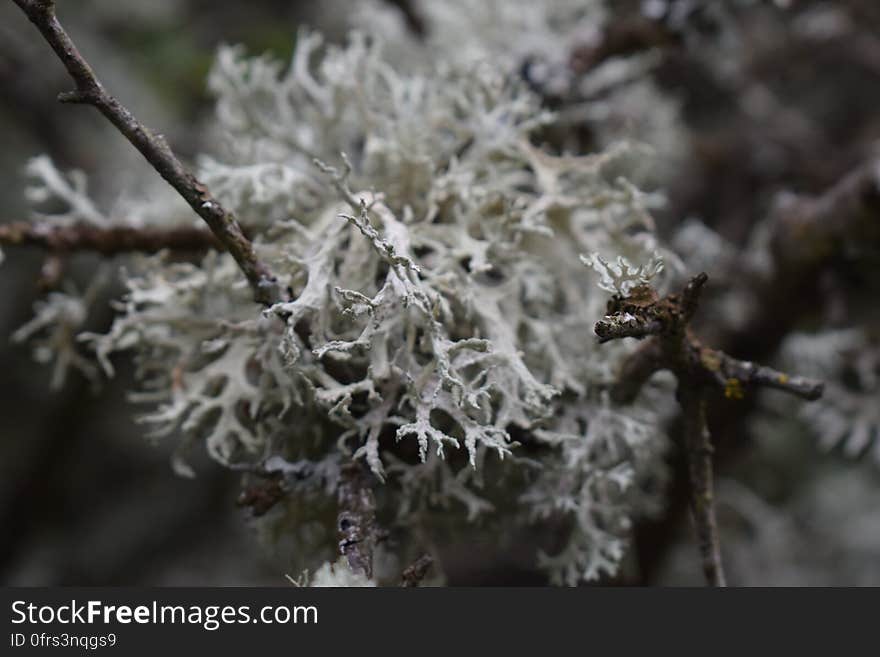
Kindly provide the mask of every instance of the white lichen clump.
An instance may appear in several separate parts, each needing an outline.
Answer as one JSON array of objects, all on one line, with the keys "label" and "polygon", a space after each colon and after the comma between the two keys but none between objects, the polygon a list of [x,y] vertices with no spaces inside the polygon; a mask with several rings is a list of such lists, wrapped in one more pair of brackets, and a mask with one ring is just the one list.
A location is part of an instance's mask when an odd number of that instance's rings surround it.
[{"label": "white lichen clump", "polygon": [[361,573],[356,573],[352,571],[346,559],[342,557],[334,563],[327,562],[319,567],[307,582],[307,586],[318,588],[352,588],[375,587],[376,583],[365,575]]},{"label": "white lichen clump", "polygon": [[[229,466],[253,465],[284,474],[291,489],[332,495],[341,457],[361,458],[387,486],[380,499],[407,523],[429,508],[460,510],[463,523],[495,512],[513,514],[507,521],[552,521],[565,528],[568,541],[539,557],[556,582],[570,584],[615,572],[624,553],[633,515],[656,507],[664,444],[656,412],[645,400],[623,410],[612,407],[603,392],[626,345],[595,345],[592,329],[608,298],[579,256],[590,253],[602,287],[623,294],[661,273],[663,252],[654,238],[648,206],[655,201],[623,177],[628,169],[644,165],[645,152],[625,143],[588,156],[551,155],[534,142],[536,131],[556,120],[517,74],[522,44],[509,20],[491,40],[469,41],[467,50],[439,40],[423,47],[434,54],[395,68],[376,35],[354,32],[344,46],[325,44],[315,32],[300,31],[292,60],[287,64],[234,47],[221,49],[208,83],[217,97],[216,152],[201,160],[200,177],[239,218],[294,300],[260,309],[230,255],[213,253],[193,265],[160,256],[135,258],[126,263],[126,292],[109,333],[84,336],[110,375],[115,352],[133,352],[142,389],[133,397],[148,409],[142,418],[154,434],[182,436],[177,471],[191,475],[184,453],[193,443],[204,442],[213,458]],[[530,10],[524,27],[563,31],[595,29],[600,3],[516,3]],[[55,169],[37,161],[31,172],[81,220],[103,219]],[[482,3],[455,3],[458,15],[443,3],[431,3],[432,11],[477,29]],[[539,44],[559,44],[542,33]],[[443,42],[448,56],[435,56]]]}]

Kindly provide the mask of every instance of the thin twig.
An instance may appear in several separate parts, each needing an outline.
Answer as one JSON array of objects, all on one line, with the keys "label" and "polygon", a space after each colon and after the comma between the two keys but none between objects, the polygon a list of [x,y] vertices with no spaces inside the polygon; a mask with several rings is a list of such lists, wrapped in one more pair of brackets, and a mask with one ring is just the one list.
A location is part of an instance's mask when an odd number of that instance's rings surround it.
[{"label": "thin twig", "polygon": [[684,419],[684,442],[686,450],[691,491],[691,505],[704,574],[709,585],[719,587],[726,586],[721,557],[720,542],[714,507],[714,490],[712,457],[713,449],[706,419],[706,403],[702,392],[687,384],[680,383],[677,398],[682,408]]},{"label": "thin twig", "polygon": [[218,240],[234,258],[253,289],[255,301],[267,305],[283,299],[282,291],[267,265],[259,259],[251,242],[244,234],[234,216],[215,199],[207,188],[177,158],[162,135],[154,134],[114,97],[107,93],[89,65],[57,19],[54,0],[13,0],[36,27],[64,65],[75,84],[75,90],[58,95],[61,102],[92,105],[102,113],[141,153],[154,168],[187,202],[208,225]]},{"label": "thin twig", "polygon": [[153,253],[164,250],[194,252],[223,248],[214,234],[206,230],[193,227],[181,227],[167,228],[122,226],[102,227],[82,222],[70,225],[63,225],[46,222],[22,222],[0,224],[0,246],[32,246],[41,248],[53,254],[68,254],[74,252],[86,251],[108,256],[134,252]]},{"label": "thin twig", "polygon": [[[821,384],[730,358],[727,353],[746,354],[757,360],[768,358],[778,350],[781,342],[804,318],[816,315],[829,300],[829,295],[823,294],[822,280],[835,272],[842,261],[876,253],[880,240],[880,157],[875,155],[865,160],[818,195],[787,195],[785,201],[776,204],[765,221],[756,228],[754,242],[765,242],[769,231],[769,265],[755,272],[750,257],[746,258],[731,281],[734,296],[745,299],[746,313],[733,326],[715,327],[721,352],[703,348],[704,359],[715,367],[712,385],[721,387],[726,397],[737,400],[746,395],[748,386],[773,387],[811,400],[821,395]],[[662,366],[656,363],[653,340],[646,340],[625,363],[611,392],[613,399],[621,404],[632,401],[645,381]],[[657,556],[666,553],[676,534],[677,519],[687,506],[684,496],[674,496],[672,507],[663,522],[641,533],[642,554],[647,556],[644,572],[649,579],[659,562]],[[714,420],[716,439],[739,434],[754,402],[747,396],[743,403],[717,405]],[[722,452],[722,458],[731,459],[737,450],[735,446]],[[842,294],[832,296],[830,303],[841,302]],[[673,483],[672,491],[688,489]]]},{"label": "thin twig", "polygon": [[400,586],[403,587],[418,587],[430,569],[433,565],[434,561],[430,554],[424,553],[402,572]]},{"label": "thin twig", "polygon": [[628,337],[641,338],[662,333],[663,327],[658,321],[644,322],[631,315],[624,314],[617,316],[608,316],[596,323],[594,329],[600,344],[609,341]]},{"label": "thin twig", "polygon": [[706,395],[711,388],[719,388],[729,399],[742,399],[748,387],[772,387],[809,400],[816,399],[822,394],[822,382],[787,375],[770,368],[735,359],[720,351],[702,345],[692,334],[689,324],[697,309],[700,295],[708,279],[705,272],[693,278],[680,293],[660,298],[652,288],[644,286],[634,289],[628,297],[613,296],[608,306],[608,314],[595,325],[600,342],[618,338],[651,336],[624,361],[620,374],[611,391],[612,399],[619,403],[630,403],[650,377],[659,370],[671,370],[677,379],[677,397],[684,416],[684,445],[689,465],[691,506],[697,533],[704,573],[710,586],[725,586],[725,580],[713,500],[712,447],[706,417]]}]

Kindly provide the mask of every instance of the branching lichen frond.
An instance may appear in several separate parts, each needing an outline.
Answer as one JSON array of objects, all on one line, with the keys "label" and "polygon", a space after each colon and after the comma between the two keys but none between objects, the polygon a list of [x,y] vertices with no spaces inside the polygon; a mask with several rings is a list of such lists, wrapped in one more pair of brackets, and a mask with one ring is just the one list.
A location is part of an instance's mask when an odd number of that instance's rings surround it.
[{"label": "branching lichen frond", "polygon": [[664,263],[661,255],[655,251],[650,261],[637,267],[628,262],[623,256],[619,256],[614,263],[610,263],[597,253],[592,253],[589,257],[581,256],[583,262],[594,269],[601,276],[598,284],[601,289],[622,296],[628,296],[634,288],[648,285],[654,277],[663,271]]},{"label": "branching lichen frond", "polygon": [[[623,349],[583,340],[605,303],[578,257],[582,253],[621,255],[598,272],[602,284],[624,294],[649,281],[662,285],[661,258],[672,268],[674,257],[657,242],[650,213],[658,198],[630,182],[647,158],[632,141],[612,145],[617,132],[597,134],[609,148],[586,156],[555,156],[536,147],[536,131],[561,118],[549,114],[519,68],[527,56],[567,67],[568,40],[602,16],[600,2],[504,3],[430,3],[431,35],[478,34],[452,53],[449,38],[429,36],[411,57],[388,57],[401,43],[385,43],[369,15],[344,45],[326,42],[317,34],[301,30],[289,64],[232,47],[220,49],[208,84],[217,97],[215,154],[200,157],[198,174],[185,170],[161,137],[150,133],[104,90],[57,22],[51,3],[17,0],[68,66],[78,88],[67,100],[92,103],[126,135],[212,229],[202,234],[150,199],[106,214],[132,218],[123,227],[108,221],[86,197],[83,178],[40,169],[32,200],[50,193],[62,202],[57,222],[0,230],[2,235],[65,254],[80,250],[127,255],[123,277],[126,290],[108,334],[81,336],[110,375],[117,352],[132,352],[140,388],[132,395],[152,436],[179,436],[173,464],[179,474],[194,474],[184,458],[190,446],[204,444],[212,458],[257,481],[242,501],[267,522],[289,513],[301,520],[338,496],[342,462],[361,468],[392,516],[408,524],[441,508],[464,523],[506,512],[509,522],[561,523],[574,528],[564,548],[542,560],[556,582],[572,584],[612,572],[621,559],[633,518],[658,505],[649,488],[665,471],[658,410],[643,405],[616,412],[603,390]],[[330,580],[372,582],[362,557],[319,570]],[[606,90],[645,67],[626,65],[594,86]],[[181,263],[184,245],[211,242]],[[520,488],[514,509],[506,486],[513,479]],[[596,115],[614,111],[616,101],[607,100]],[[247,218],[246,239],[233,216]],[[529,29],[512,39],[510,25]],[[58,311],[49,320],[66,322]]]}]

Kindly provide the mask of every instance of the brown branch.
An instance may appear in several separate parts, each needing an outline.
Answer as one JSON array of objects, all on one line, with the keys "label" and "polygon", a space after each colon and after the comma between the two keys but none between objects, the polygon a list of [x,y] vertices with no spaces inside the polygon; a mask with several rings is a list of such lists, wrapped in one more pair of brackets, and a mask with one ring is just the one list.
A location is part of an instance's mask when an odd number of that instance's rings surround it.
[{"label": "brown branch", "polygon": [[[769,387],[810,400],[818,399],[822,395],[823,384],[816,380],[792,376],[767,367],[736,359],[721,351],[702,345],[690,331],[689,324],[696,307],[699,293],[708,278],[704,273],[689,282],[681,294],[673,294],[661,299],[647,286],[634,289],[629,297],[614,296],[609,303],[608,314],[595,325],[600,342],[621,337],[652,336],[624,361],[620,374],[611,391],[613,399],[620,403],[628,403],[635,399],[641,387],[654,372],[665,369],[694,378],[702,387],[717,387],[729,398],[740,399],[748,387]],[[606,338],[608,326],[625,326],[627,330],[615,331],[610,338]]]},{"label": "brown branch", "polygon": [[677,380],[677,398],[684,416],[684,446],[688,462],[691,506],[698,538],[704,573],[710,585],[721,586],[725,584],[713,499],[712,448],[706,417],[706,396],[711,387],[719,388],[727,398],[742,399],[746,387],[771,387],[808,399],[817,399],[822,393],[822,382],[790,376],[763,366],[735,359],[720,351],[703,346],[692,334],[689,324],[697,309],[700,295],[708,278],[704,273],[693,278],[680,293],[661,298],[648,286],[637,287],[628,297],[615,296],[609,302],[607,315],[595,325],[600,341],[622,337],[652,336],[624,361],[620,374],[610,393],[616,402],[631,402],[653,373],[664,369],[672,371]]},{"label": "brown branch", "polygon": [[[726,397],[736,399],[745,394],[740,382],[785,390],[809,400],[821,395],[821,384],[739,361],[726,354],[732,354],[760,360],[774,356],[784,338],[804,319],[821,313],[823,301],[828,298],[822,283],[842,259],[858,254],[857,249],[876,250],[880,242],[880,158],[875,156],[866,160],[821,194],[793,196],[775,206],[767,218],[770,232],[770,267],[764,272],[752,273],[746,262],[733,282],[736,294],[748,299],[748,315],[735,326],[721,331],[716,340],[724,351],[704,350],[708,361],[718,363],[719,373],[734,371],[729,377],[716,376],[714,385],[722,387]],[[670,487],[671,509],[663,521],[655,525],[647,523],[640,528],[637,540],[645,559],[640,565],[648,581],[674,537],[678,519],[687,506],[687,469],[682,468]],[[741,435],[754,400],[748,398],[736,405],[720,404],[713,419],[716,440],[728,448],[720,452],[720,458],[731,459],[743,442],[733,438]],[[612,398],[621,403],[632,401],[643,383],[658,367],[644,354],[650,341],[645,341],[625,364],[612,391]],[[642,378],[630,376],[630,371],[648,371]]]},{"label": "brown branch", "polygon": [[631,315],[622,314],[620,315],[607,316],[595,324],[594,330],[599,339],[599,344],[614,340],[629,337],[640,339],[652,335],[662,333],[663,325],[656,321],[645,322]]},{"label": "brown branch", "polygon": [[193,227],[183,227],[165,228],[120,226],[102,227],[82,222],[70,225],[60,225],[47,222],[23,222],[0,224],[0,246],[31,246],[41,248],[53,254],[68,254],[74,252],[87,251],[109,256],[132,252],[153,253],[163,250],[190,252],[199,252],[211,249],[223,249],[222,245],[211,231]]},{"label": "brown branch", "polygon": [[373,552],[378,539],[378,530],[375,518],[375,501],[368,475],[358,463],[351,463],[342,468],[340,484],[338,490],[338,498],[339,510],[337,518],[337,527],[340,538],[339,545],[340,553],[345,556],[352,571],[357,574],[362,574],[369,578],[373,577]]},{"label": "brown branch", "polygon": [[706,402],[701,390],[687,382],[679,382],[677,397],[683,411],[684,425],[684,441],[688,464],[689,478],[691,489],[690,501],[697,535],[703,570],[707,583],[711,586],[722,587],[726,585],[721,557],[720,542],[714,508],[714,490],[711,439],[706,419]]},{"label": "brown branch", "polygon": [[434,563],[433,559],[428,553],[423,554],[404,570],[401,576],[400,587],[418,587]]},{"label": "brown branch", "polygon": [[244,234],[234,216],[213,197],[207,187],[197,179],[177,158],[162,135],[154,134],[115,98],[107,93],[56,17],[54,0],[13,0],[36,27],[64,65],[75,84],[75,90],[58,95],[61,102],[92,105],[102,113],[141,153],[154,168],[187,202],[208,225],[218,240],[234,258],[253,289],[255,301],[267,305],[283,299],[283,295],[275,277],[266,264],[259,259],[252,244]]}]

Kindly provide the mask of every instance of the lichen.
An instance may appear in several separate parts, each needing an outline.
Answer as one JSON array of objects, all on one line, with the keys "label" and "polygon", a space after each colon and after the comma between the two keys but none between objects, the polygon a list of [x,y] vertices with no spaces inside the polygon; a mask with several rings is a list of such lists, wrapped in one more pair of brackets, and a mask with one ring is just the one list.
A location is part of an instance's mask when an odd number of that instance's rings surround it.
[{"label": "lichen", "polygon": [[[559,3],[555,10],[536,3],[492,3],[504,12],[503,29],[486,20],[494,39],[471,41],[467,54],[431,41],[422,57],[396,65],[384,55],[382,39],[355,30],[344,45],[325,44],[317,33],[301,30],[290,63],[246,55],[241,47],[222,47],[208,81],[217,101],[214,154],[200,158],[199,178],[240,218],[291,300],[260,309],[230,255],[212,252],[199,262],[182,264],[162,254],[128,260],[123,278],[127,289],[109,333],[82,335],[110,376],[114,353],[132,352],[141,389],[132,396],[152,437],[179,436],[176,471],[192,476],[185,453],[199,442],[224,466],[280,472],[292,494],[332,496],[341,458],[362,459],[391,492],[381,497],[401,523],[431,507],[458,510],[464,523],[500,511],[493,499],[503,486],[486,478],[485,472],[522,472],[511,523],[562,518],[571,528],[563,549],[539,558],[556,582],[570,584],[615,572],[625,550],[634,515],[658,506],[649,484],[663,478],[664,440],[650,394],[624,411],[612,407],[602,392],[612,380],[623,346],[596,349],[590,335],[605,303],[594,274],[578,260],[586,252],[600,273],[599,287],[624,295],[638,284],[662,278],[663,260],[676,260],[655,239],[648,207],[657,202],[623,175],[648,159],[643,148],[631,142],[615,142],[600,153],[578,156],[548,152],[532,143],[538,130],[557,120],[517,72],[524,44],[509,36],[528,10],[526,25],[557,33],[586,28],[602,12],[599,3]],[[81,199],[84,186],[75,176],[68,184],[39,161],[32,167],[44,182],[34,201],[58,196],[70,209],[59,219],[102,222],[105,215]],[[440,29],[490,18],[480,3],[466,3],[468,16],[431,2]],[[160,193],[128,216],[149,217],[148,207],[174,207]],[[562,56],[557,41],[543,34],[533,42],[554,45],[540,54],[550,62]],[[532,447],[518,446],[518,435],[526,436]],[[444,46],[447,57],[431,56]]]}]

